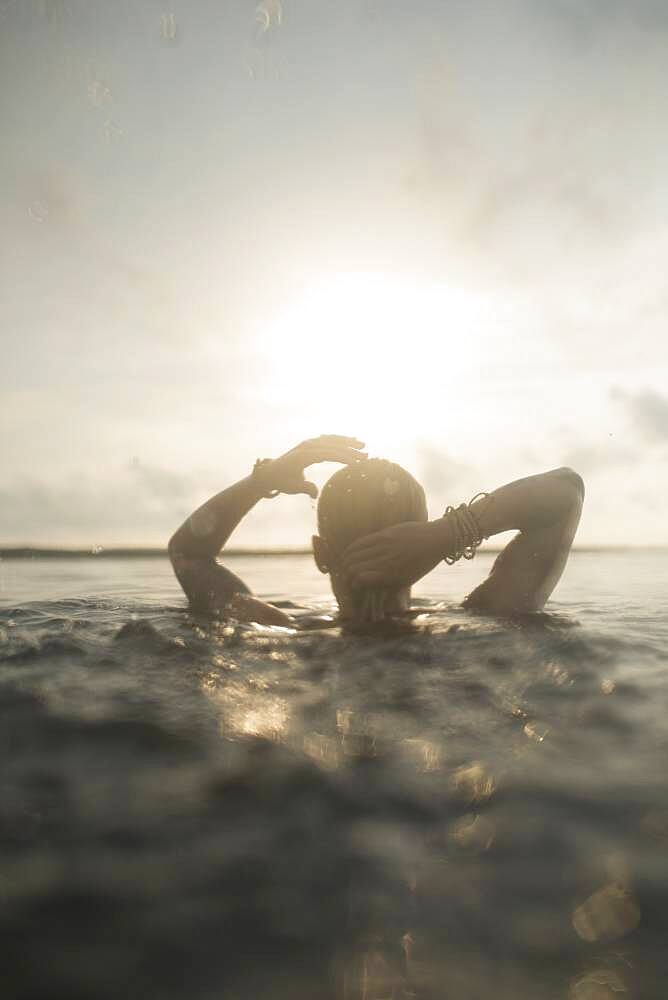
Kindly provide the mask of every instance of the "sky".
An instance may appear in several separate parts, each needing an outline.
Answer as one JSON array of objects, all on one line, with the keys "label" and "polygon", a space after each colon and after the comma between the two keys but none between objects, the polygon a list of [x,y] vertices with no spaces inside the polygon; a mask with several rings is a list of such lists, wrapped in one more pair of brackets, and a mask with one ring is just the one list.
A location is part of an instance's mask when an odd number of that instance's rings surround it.
[{"label": "sky", "polygon": [[[373,454],[402,463],[425,485],[431,517],[479,492],[532,473],[569,464],[584,477],[587,493],[578,544],[668,545],[668,356],[665,331],[668,308],[668,7],[663,0],[204,0],[0,0],[0,338],[0,543],[69,546],[162,545],[193,507],[249,472],[257,457],[272,457],[321,432],[356,435]],[[313,503],[303,495],[261,502],[232,537],[237,546],[306,545],[314,527]],[[330,464],[311,471],[321,485],[335,469]]]}]

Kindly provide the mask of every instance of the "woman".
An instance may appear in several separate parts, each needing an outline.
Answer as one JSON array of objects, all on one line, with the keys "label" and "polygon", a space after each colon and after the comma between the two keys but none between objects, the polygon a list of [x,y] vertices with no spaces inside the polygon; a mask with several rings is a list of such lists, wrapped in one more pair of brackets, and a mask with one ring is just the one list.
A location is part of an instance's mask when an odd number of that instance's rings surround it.
[{"label": "woman", "polygon": [[513,529],[520,531],[497,557],[489,576],[462,602],[465,607],[500,615],[521,614],[541,610],[563,572],[580,517],[584,494],[583,480],[572,469],[562,468],[516,481],[454,509],[449,507],[444,516],[429,521],[423,488],[400,466],[383,460],[367,458],[363,443],[352,437],[325,435],[305,441],[275,460],[258,460],[251,474],[209,500],[189,516],[169,541],[169,553],[176,575],[194,610],[270,625],[295,626],[295,622],[281,610],[253,596],[244,582],[217,561],[217,556],[242,518],[263,498],[302,493],[317,499],[317,487],[303,478],[306,467],[325,461],[343,464],[324,487],[318,505],[318,535],[313,536],[314,557],[321,572],[329,574],[342,622],[374,621],[409,614],[410,587],[443,560],[451,563],[462,556],[471,558],[482,539]]}]

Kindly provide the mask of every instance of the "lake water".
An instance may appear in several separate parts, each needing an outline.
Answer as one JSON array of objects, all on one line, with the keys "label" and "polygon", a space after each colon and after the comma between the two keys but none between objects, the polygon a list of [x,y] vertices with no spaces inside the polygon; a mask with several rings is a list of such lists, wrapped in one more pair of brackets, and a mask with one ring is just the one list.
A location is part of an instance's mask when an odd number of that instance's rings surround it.
[{"label": "lake water", "polygon": [[[4,995],[13,1000],[104,1000],[108,998],[215,1000],[377,1000],[415,997],[425,1000],[636,1000],[668,996],[668,552],[574,553],[547,615],[521,623],[471,615],[456,605],[490,568],[491,555],[436,571],[414,590],[421,613],[413,633],[392,638],[340,636],[338,630],[292,631],[215,623],[190,616],[166,559],[42,559],[0,561],[0,917]],[[333,610],[327,584],[308,557],[235,557],[229,564],[259,595],[304,612]]]}]

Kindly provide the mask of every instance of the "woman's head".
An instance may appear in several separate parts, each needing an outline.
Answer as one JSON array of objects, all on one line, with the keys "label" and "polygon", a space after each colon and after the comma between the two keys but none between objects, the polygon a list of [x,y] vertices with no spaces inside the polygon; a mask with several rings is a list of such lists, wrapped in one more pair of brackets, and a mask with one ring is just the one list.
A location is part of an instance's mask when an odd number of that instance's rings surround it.
[{"label": "woman's head", "polygon": [[[420,484],[401,466],[382,459],[370,459],[341,468],[331,477],[322,489],[318,504],[318,535],[313,537],[314,556],[321,571],[330,575],[333,590],[343,612],[345,607],[350,608],[352,597],[349,587],[339,569],[339,560],[345,549],[356,539],[404,521],[426,521],[428,516],[424,491]],[[394,603],[407,604],[410,594],[410,588],[406,588],[394,595]]]}]

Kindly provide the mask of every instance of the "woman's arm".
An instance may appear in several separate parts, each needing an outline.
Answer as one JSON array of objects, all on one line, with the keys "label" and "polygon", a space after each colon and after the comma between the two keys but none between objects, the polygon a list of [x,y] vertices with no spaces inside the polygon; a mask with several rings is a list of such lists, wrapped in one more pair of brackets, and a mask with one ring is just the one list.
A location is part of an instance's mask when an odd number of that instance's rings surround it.
[{"label": "woman's arm", "polygon": [[317,487],[304,479],[304,469],[314,463],[329,461],[345,464],[365,458],[365,454],[358,450],[364,445],[357,439],[333,435],[326,435],[304,442],[277,459],[259,463],[253,473],[211,498],[186,519],[169,541],[168,550],[175,573],[191,604],[199,610],[208,612],[226,610],[249,620],[267,620],[274,612],[272,623],[285,625],[288,619],[282,612],[251,597],[249,587],[232,572],[218,563],[216,557],[238,524],[261,498],[283,493],[293,494],[304,493],[315,498],[318,494]]},{"label": "woman's arm", "polygon": [[170,556],[177,554],[185,558],[196,559],[216,558],[236,526],[264,495],[265,491],[257,476],[250,475],[217,494],[199,507],[189,516],[171,538],[168,547]]},{"label": "woman's arm", "polygon": [[[542,606],[556,584],[563,570],[579,520],[584,494],[582,478],[571,469],[562,468],[515,481],[473,503],[471,508],[484,538],[513,529],[520,532],[499,555],[488,579],[467,598],[466,606],[502,613],[535,610]],[[442,559],[456,555],[452,519],[444,517],[426,522],[406,522],[354,541],[344,554],[344,566],[353,584],[371,587],[412,584],[436,566]]]},{"label": "woman's arm", "polygon": [[[236,526],[263,495],[259,484],[252,476],[248,476],[210,499],[185,520],[169,541],[168,551],[175,574],[193,608],[204,613],[229,609],[230,603],[237,595],[250,595],[250,590],[244,582],[228,569],[218,563],[216,557]],[[283,620],[277,624],[287,624]]]}]

